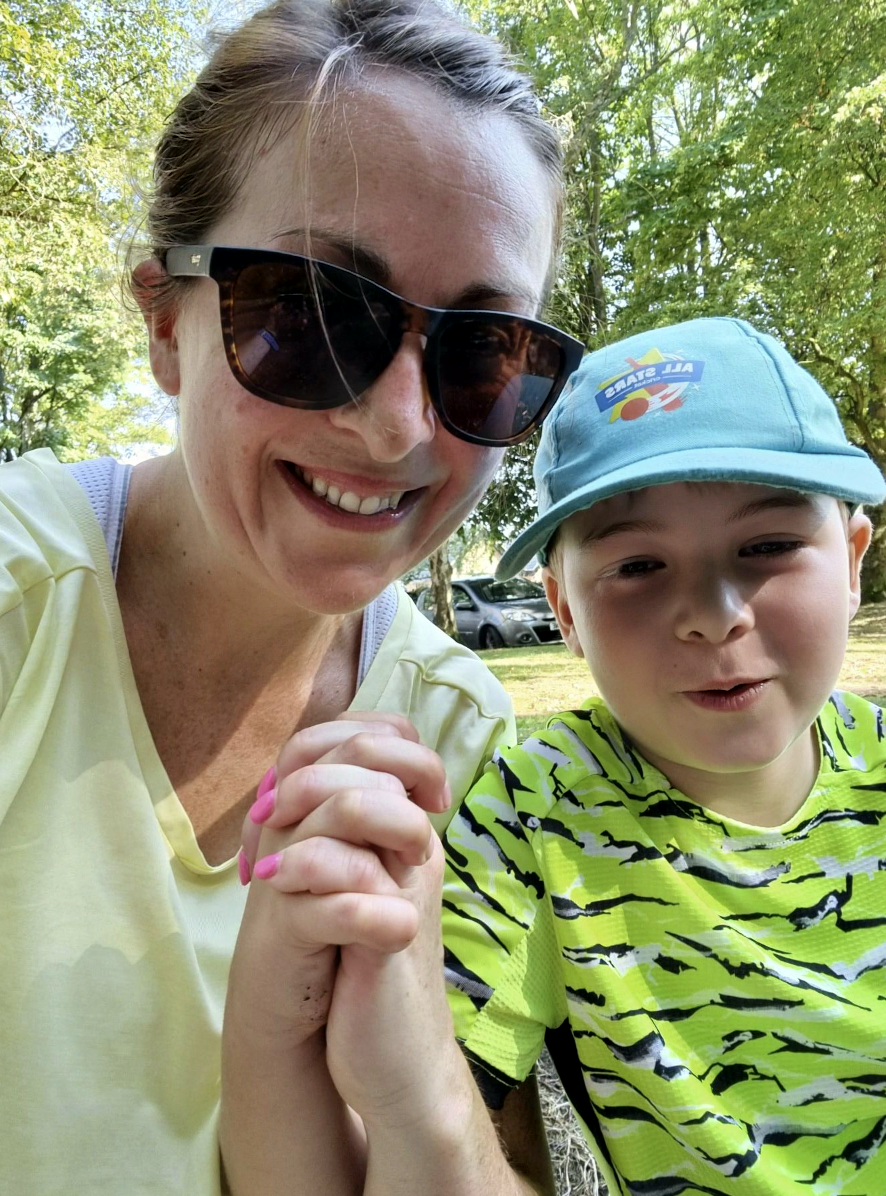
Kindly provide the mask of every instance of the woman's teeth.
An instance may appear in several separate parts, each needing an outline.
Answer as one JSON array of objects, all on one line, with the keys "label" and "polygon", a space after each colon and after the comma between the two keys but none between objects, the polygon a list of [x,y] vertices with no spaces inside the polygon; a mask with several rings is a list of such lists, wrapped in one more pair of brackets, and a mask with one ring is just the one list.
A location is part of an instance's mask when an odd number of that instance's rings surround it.
[{"label": "woman's teeth", "polygon": [[345,491],[321,478],[302,470],[301,477],[317,496],[324,498],[328,503],[349,513],[364,515],[373,515],[383,510],[396,509],[405,492],[398,491],[387,494],[361,498],[353,492]]}]

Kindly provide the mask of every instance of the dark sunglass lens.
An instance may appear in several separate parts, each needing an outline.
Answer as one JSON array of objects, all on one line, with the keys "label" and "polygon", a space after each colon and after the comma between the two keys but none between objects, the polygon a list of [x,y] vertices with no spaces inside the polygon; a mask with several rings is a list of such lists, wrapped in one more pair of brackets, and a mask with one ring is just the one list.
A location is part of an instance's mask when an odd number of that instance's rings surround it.
[{"label": "dark sunglass lens", "polygon": [[521,434],[534,423],[549,397],[562,369],[563,355],[559,344],[539,330],[508,316],[486,317],[465,314],[442,330],[439,347],[438,378],[441,404],[451,424],[461,431],[492,441],[507,441]]},{"label": "dark sunglass lens", "polygon": [[403,318],[398,303],[389,304],[383,292],[379,292],[374,284],[357,276],[320,267],[320,298],[324,325],[336,372],[349,391],[349,398],[356,398],[375,382],[392,362],[402,338]]},{"label": "dark sunglass lens", "polygon": [[234,288],[231,323],[238,360],[245,375],[262,390],[296,406],[326,408],[343,404],[362,392],[382,373],[394,355],[386,334],[392,319],[387,311],[369,302],[358,280],[352,283],[350,275],[320,265],[263,261],[241,269]]}]

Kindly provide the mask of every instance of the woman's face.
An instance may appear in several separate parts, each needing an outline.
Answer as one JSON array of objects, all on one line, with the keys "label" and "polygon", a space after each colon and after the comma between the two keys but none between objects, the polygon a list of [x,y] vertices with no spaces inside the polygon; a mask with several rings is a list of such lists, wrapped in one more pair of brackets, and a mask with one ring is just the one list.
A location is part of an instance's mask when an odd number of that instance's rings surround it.
[{"label": "woman's face", "polygon": [[[303,608],[332,614],[358,609],[431,551],[459,526],[481,497],[501,457],[501,451],[467,444],[442,429],[427,398],[422,370],[422,337],[408,333],[392,364],[357,403],[327,411],[291,410],[245,392],[230,373],[223,353],[217,284],[206,278],[194,283],[168,334],[171,348],[161,386],[180,395],[182,499],[204,550],[258,589],[272,589]],[[553,232],[552,183],[513,120],[500,114],[480,114],[455,105],[421,82],[399,75],[377,75],[336,100],[333,117],[322,119],[307,148],[300,130],[292,130],[259,153],[236,205],[206,238],[208,243],[301,252],[369,275],[401,295],[426,306],[538,312],[550,259]]]}]

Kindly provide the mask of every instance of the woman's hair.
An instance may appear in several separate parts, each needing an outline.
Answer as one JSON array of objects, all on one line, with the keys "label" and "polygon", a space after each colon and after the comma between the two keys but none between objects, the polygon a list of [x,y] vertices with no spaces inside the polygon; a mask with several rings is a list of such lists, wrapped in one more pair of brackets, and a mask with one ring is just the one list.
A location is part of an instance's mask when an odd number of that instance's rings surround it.
[{"label": "woman's hair", "polygon": [[[155,162],[153,196],[146,219],[152,255],[162,261],[171,245],[199,243],[236,201],[257,148],[307,115],[311,117],[327,86],[357,82],[364,68],[397,69],[478,110],[507,113],[518,125],[553,181],[556,227],[560,225],[562,158],[558,136],[542,116],[530,79],[515,68],[498,42],[469,26],[439,0],[278,0],[223,38],[190,92],[178,104],[159,143]],[[162,306],[177,289],[178,280],[168,280],[168,292],[154,291],[153,302]]]}]

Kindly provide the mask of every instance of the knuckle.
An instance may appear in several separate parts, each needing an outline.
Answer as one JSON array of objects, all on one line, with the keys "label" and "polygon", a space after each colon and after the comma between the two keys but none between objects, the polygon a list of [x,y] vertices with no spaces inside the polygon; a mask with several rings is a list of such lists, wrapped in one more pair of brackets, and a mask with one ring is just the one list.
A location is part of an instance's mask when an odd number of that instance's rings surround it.
[{"label": "knuckle", "polygon": [[374,853],[365,851],[354,852],[351,861],[351,882],[358,891],[367,893],[375,891],[378,886],[379,880],[380,863]]},{"label": "knuckle", "polygon": [[339,916],[346,923],[353,926],[358,934],[363,930],[366,919],[365,903],[360,894],[352,892],[338,894],[337,903]]},{"label": "knuckle", "polygon": [[285,804],[287,812],[293,820],[299,820],[305,816],[316,803],[323,787],[323,769],[321,765],[304,765],[286,779],[285,789],[282,793],[278,784],[278,803]]},{"label": "knuckle", "polygon": [[353,830],[360,826],[364,816],[366,807],[365,792],[361,787],[351,786],[339,790],[335,796],[335,812],[341,822],[343,829]]},{"label": "knuckle", "polygon": [[297,868],[302,888],[313,891],[318,888],[326,873],[327,855],[325,842],[317,837],[303,841],[299,846]]}]

